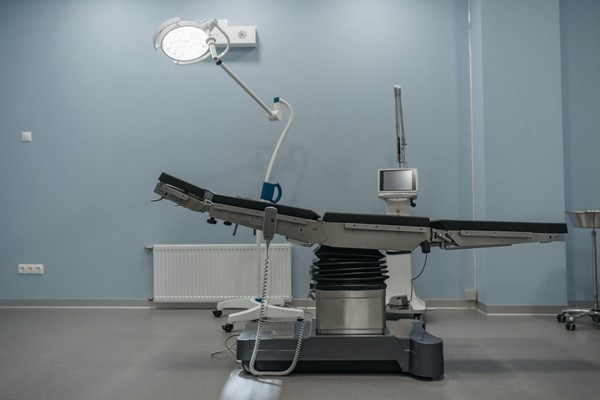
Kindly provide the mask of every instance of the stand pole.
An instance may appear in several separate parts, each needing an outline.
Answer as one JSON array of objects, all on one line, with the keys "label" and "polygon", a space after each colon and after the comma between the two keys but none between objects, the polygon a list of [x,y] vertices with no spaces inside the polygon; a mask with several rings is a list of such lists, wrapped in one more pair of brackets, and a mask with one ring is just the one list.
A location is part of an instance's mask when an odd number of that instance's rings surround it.
[{"label": "stand pole", "polygon": [[594,310],[599,310],[598,299],[598,293],[597,270],[597,265],[596,242],[596,231],[594,227],[591,234],[592,236],[592,262],[593,290],[594,306]]}]

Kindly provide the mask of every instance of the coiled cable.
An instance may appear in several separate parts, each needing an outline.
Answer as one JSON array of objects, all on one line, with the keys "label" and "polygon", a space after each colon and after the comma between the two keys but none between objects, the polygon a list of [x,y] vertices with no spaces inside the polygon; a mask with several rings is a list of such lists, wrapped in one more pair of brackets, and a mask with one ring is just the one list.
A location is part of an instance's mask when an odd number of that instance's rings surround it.
[{"label": "coiled cable", "polygon": [[257,324],[255,342],[250,362],[249,368],[251,373],[256,376],[280,376],[289,375],[296,367],[300,354],[305,326],[305,321],[302,321],[299,332],[293,359],[290,367],[283,371],[260,371],[256,370],[255,365],[260,343],[260,338],[262,331],[262,325],[265,320],[264,318],[267,307],[267,301],[269,277],[269,253],[270,241],[266,241],[266,257],[264,267],[262,286],[261,297],[262,300]]}]

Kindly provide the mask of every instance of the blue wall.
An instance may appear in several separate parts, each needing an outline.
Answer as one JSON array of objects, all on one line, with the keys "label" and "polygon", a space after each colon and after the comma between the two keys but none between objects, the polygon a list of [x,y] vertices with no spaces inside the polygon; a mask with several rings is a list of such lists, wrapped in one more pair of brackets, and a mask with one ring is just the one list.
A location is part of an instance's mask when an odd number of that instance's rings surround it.
[{"label": "blue wall", "polygon": [[[561,20],[563,112],[563,121],[565,172],[565,194],[566,210],[600,210],[600,179],[598,175],[600,164],[598,153],[600,146],[600,45],[600,2],[593,0],[578,0],[576,1],[562,1],[560,10]],[[589,230],[572,228],[567,242],[568,280],[568,299],[587,300],[592,299],[591,262],[591,242]]]},{"label": "blue wall", "polygon": [[[230,228],[203,224],[206,217],[162,203],[150,204],[156,179],[162,170],[224,194],[258,197],[266,167],[282,124],[269,122],[263,112],[224,74],[210,62],[180,68],[152,49],[151,37],[158,23],[174,15],[192,19],[207,17],[227,18],[232,25],[257,25],[259,47],[233,50],[225,61],[265,100],[281,95],[293,105],[297,116],[272,177],[284,186],[283,203],[324,211],[385,212],[384,203],[376,197],[376,169],[395,166],[393,84],[402,85],[409,166],[419,167],[421,191],[414,214],[440,218],[470,219],[473,215],[470,148],[466,0],[432,0],[374,1],[161,1],[157,0],[57,1],[11,1],[0,2],[0,83],[0,216],[0,299],[143,299],[151,296],[151,257],[142,246],[157,243],[253,243],[253,236],[245,228],[232,238]],[[523,186],[543,184],[539,195],[527,195],[527,208],[506,193],[498,173],[504,155],[496,152],[496,146],[510,146],[517,137],[487,141],[501,115],[487,104],[486,87],[502,84],[504,76],[485,75],[485,68],[494,68],[495,57],[486,55],[486,23],[493,24],[493,12],[520,13],[513,3],[507,6],[479,3],[483,25],[480,88],[486,102],[479,105],[485,137],[475,154],[486,162],[475,172],[486,179],[485,193],[478,184],[476,196],[486,200],[485,216],[507,219],[563,220],[561,103],[554,98],[556,86],[560,87],[560,68],[543,73],[543,96],[532,96],[537,117],[523,117],[521,129],[541,119],[544,129],[536,130],[530,141],[548,133],[556,163],[546,171],[547,156],[535,151],[519,153],[509,171],[532,170],[518,182]],[[423,298],[461,299],[465,290],[475,286],[472,251],[434,251],[416,287]],[[559,27],[557,2],[519,2],[546,9],[533,23],[542,27],[540,38],[548,47],[527,58],[536,61],[556,58]],[[524,258],[531,269],[527,282],[534,281],[550,257],[564,255],[561,244],[502,249],[502,257]],[[294,248],[294,297],[305,297],[312,249]],[[542,293],[517,294],[515,304],[555,304],[563,299]],[[563,288],[564,260],[556,257],[548,290]],[[44,276],[17,276],[17,263],[44,263]],[[20,143],[20,131],[33,131],[32,143]],[[526,34],[526,21],[510,37],[511,42]],[[490,295],[490,303],[505,304],[513,299]],[[550,197],[549,204],[539,207],[539,196]],[[414,265],[420,267],[422,255],[414,254]],[[511,90],[502,95],[505,103],[511,100]],[[498,276],[515,271],[497,268]],[[502,284],[515,291],[511,280]]]},{"label": "blue wall", "polygon": [[[563,155],[561,93],[561,67],[559,5],[558,1],[537,0],[521,1],[478,1],[476,17],[479,21],[480,48],[477,52],[476,64],[480,81],[476,98],[478,117],[476,135],[478,140],[476,169],[481,165],[476,184],[478,197],[477,214],[479,218],[490,220],[526,220],[550,222],[564,219]],[[545,246],[516,246],[508,248],[478,250],[477,264],[479,300],[486,304],[566,304],[565,243],[553,243]]]}]

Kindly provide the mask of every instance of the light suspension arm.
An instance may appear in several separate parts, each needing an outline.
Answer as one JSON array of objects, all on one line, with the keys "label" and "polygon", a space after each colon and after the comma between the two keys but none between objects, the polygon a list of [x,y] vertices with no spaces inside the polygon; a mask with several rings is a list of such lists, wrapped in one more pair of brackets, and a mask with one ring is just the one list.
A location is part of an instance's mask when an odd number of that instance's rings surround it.
[{"label": "light suspension arm", "polygon": [[[282,190],[279,183],[271,183],[271,177],[274,166],[279,154],[280,147],[290,128],[294,115],[291,105],[284,99],[277,97],[274,100],[274,106],[271,110],[234,72],[219,59],[215,62],[267,113],[270,121],[280,121],[282,118],[282,113],[279,105],[282,104],[288,109],[288,120],[281,134],[273,152],[266,174],[261,191],[261,199],[274,203],[278,202],[282,195]],[[260,240],[258,234],[256,240]]]},{"label": "light suspension arm", "polygon": [[[270,121],[276,121],[281,120],[281,111],[276,107],[272,110],[238,77],[229,67],[222,62],[219,58],[216,63],[219,66],[245,91],[257,104],[267,112]],[[277,104],[277,98],[275,103]]]}]

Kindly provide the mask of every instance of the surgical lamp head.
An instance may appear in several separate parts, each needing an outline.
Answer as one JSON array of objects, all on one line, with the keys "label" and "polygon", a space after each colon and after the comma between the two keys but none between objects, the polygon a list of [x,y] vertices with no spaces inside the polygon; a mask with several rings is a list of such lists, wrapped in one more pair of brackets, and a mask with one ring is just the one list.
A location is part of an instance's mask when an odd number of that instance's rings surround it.
[{"label": "surgical lamp head", "polygon": [[[154,35],[154,46],[156,50],[161,49],[166,56],[173,60],[174,64],[184,65],[191,64],[202,61],[210,56],[216,61],[223,57],[229,49],[229,38],[223,29],[221,29],[215,19],[206,19],[200,22],[189,20],[182,20],[178,17],[167,20],[159,25]],[[214,29],[218,29],[226,40],[226,47],[220,54],[216,50],[215,43],[216,41],[212,33]]]}]

